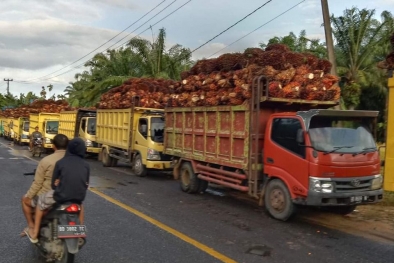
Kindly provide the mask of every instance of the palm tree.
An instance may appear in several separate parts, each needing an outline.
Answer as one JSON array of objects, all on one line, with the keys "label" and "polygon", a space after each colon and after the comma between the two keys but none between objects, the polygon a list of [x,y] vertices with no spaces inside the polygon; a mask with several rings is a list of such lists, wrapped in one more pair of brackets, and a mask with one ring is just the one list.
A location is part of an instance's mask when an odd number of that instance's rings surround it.
[{"label": "palm tree", "polygon": [[338,74],[343,77],[347,83],[355,82],[360,85],[366,85],[377,81],[376,55],[379,48],[387,43],[385,30],[390,22],[393,18],[392,14],[386,10],[381,14],[382,22],[374,18],[375,10],[361,9],[354,8],[345,10],[342,16],[338,17],[332,16],[331,19],[333,26],[333,32],[336,42],[336,52],[338,68]]}]

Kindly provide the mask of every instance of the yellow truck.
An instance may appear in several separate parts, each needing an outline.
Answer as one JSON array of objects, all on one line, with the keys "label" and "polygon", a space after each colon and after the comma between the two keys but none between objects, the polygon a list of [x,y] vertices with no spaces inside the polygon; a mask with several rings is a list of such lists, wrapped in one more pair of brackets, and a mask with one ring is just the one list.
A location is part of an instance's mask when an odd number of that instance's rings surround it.
[{"label": "yellow truck", "polygon": [[81,138],[85,141],[86,149],[87,153],[95,154],[99,154],[101,150],[96,141],[96,110],[89,110],[79,109],[75,111],[63,111],[60,113],[59,124],[59,133],[67,136],[70,140],[77,137]]},{"label": "yellow truck", "polygon": [[4,123],[5,117],[1,116],[0,117],[0,137],[3,137],[4,135]]},{"label": "yellow truck", "polygon": [[10,139],[17,143],[21,145],[25,143],[26,144],[30,143],[29,142],[29,118],[20,117],[16,118],[10,119],[10,125],[9,123],[10,130],[11,136],[10,134]]},{"label": "yellow truck", "polygon": [[11,119],[9,118],[4,118],[3,121],[4,137],[4,138],[9,139],[10,135],[10,129],[9,124]]},{"label": "yellow truck", "polygon": [[52,141],[55,135],[58,134],[59,122],[59,120],[60,114],[56,113],[47,113],[41,112],[43,113],[30,113],[29,122],[30,122],[29,127],[30,135],[35,131],[35,127],[38,127],[43,136],[43,145],[46,150],[52,150]]},{"label": "yellow truck", "polygon": [[96,139],[102,150],[99,155],[99,159],[105,167],[117,166],[118,159],[132,165],[133,173],[137,176],[142,177],[147,175],[148,170],[164,170],[171,169],[171,156],[163,154],[164,146],[163,147],[164,119],[164,110],[136,107],[132,107],[128,109],[97,109],[97,132]]}]

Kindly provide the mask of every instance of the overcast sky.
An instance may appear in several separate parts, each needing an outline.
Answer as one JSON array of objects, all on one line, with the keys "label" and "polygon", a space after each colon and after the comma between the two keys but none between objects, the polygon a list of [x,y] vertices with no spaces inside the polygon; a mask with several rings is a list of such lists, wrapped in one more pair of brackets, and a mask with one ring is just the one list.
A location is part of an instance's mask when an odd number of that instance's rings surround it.
[{"label": "overcast sky", "polygon": [[[84,56],[101,45],[133,23],[163,0],[0,0],[0,79],[13,78],[14,82],[10,82],[10,92],[16,95],[30,91],[40,94],[41,86],[53,84],[55,94],[61,93],[77,72],[81,72],[83,68],[72,69],[89,59],[97,52],[101,52],[112,45],[117,46],[148,28],[189,0],[177,0],[168,8],[143,26],[140,26],[175,0],[167,0],[151,13],[110,42],[106,44],[95,52],[66,68],[63,68]],[[168,47],[176,43],[194,49],[202,44],[264,3],[260,0],[193,0],[178,11],[153,27],[155,35],[161,27],[166,28]],[[248,47],[257,47],[259,42],[266,41],[271,37],[287,35],[291,31],[297,34],[304,28],[309,38],[324,38],[320,0],[305,0],[302,4],[214,56],[227,52],[242,51]],[[262,25],[302,0],[273,0],[264,7],[193,54],[194,59],[208,57],[244,35]],[[383,10],[394,10],[394,0],[329,0],[330,12],[340,16],[345,8],[357,7],[376,9],[378,17]],[[152,32],[148,30],[140,36],[152,40]],[[3,80],[0,84],[0,93],[6,92],[6,84]],[[22,84],[23,81],[30,81],[30,84]],[[125,39],[114,45],[118,41],[125,37]]]}]

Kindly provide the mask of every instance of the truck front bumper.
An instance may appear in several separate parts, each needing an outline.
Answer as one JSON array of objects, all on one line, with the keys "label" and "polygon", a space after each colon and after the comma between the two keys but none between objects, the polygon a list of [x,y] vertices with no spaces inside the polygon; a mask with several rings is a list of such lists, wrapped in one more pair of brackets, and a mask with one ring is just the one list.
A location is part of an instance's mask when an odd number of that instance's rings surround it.
[{"label": "truck front bumper", "polygon": [[364,191],[349,193],[320,193],[309,191],[307,199],[301,200],[295,200],[295,204],[296,203],[302,204],[310,206],[339,206],[358,205],[374,203],[381,201],[383,198],[383,189],[375,190]]},{"label": "truck front bumper", "polygon": [[54,144],[49,144],[45,143],[44,146],[44,148],[48,149],[52,149],[54,147],[52,145]]},{"label": "truck front bumper", "polygon": [[171,161],[164,161],[166,162],[160,161],[147,161],[146,164],[146,168],[149,169],[166,170],[171,170],[172,166],[171,165]]},{"label": "truck front bumper", "polygon": [[86,150],[87,153],[92,153],[99,154],[101,152],[101,148],[93,147],[87,147]]},{"label": "truck front bumper", "polygon": [[22,143],[28,143],[31,141],[28,139],[24,139],[24,138],[20,140]]}]

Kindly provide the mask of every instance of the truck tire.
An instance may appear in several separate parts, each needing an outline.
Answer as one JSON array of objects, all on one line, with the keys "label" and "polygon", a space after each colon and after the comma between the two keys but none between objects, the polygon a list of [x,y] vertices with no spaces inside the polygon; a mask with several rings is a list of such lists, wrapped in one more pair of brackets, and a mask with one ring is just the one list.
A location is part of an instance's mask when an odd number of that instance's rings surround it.
[{"label": "truck tire", "polygon": [[118,162],[118,159],[111,157],[110,156],[111,162],[111,167],[116,167]]},{"label": "truck tire", "polygon": [[355,210],[357,206],[355,205],[351,205],[349,206],[339,206],[327,207],[327,210],[330,212],[341,215],[346,215],[351,213]]},{"label": "truck tire", "polygon": [[105,150],[104,148],[103,152],[102,161],[104,167],[110,167],[111,165],[111,161],[110,157],[111,158],[108,153],[106,148]]},{"label": "truck tire", "polygon": [[208,184],[208,181],[203,180],[199,179],[198,178],[199,182],[199,186],[198,193],[205,193],[206,189],[207,190],[209,182]]},{"label": "truck tire", "polygon": [[133,165],[132,170],[133,168],[133,173],[138,177],[145,177],[147,174],[147,170],[145,166],[144,164],[143,166],[141,155],[137,154],[135,157],[134,162],[133,160]]},{"label": "truck tire", "polygon": [[295,211],[295,206],[292,201],[290,194],[285,184],[279,179],[274,179],[269,181],[266,189],[264,199],[265,207],[270,216],[278,220],[285,221],[289,219],[294,215]]},{"label": "truck tire", "polygon": [[200,181],[201,181],[194,172],[192,166],[189,162],[185,162],[181,164],[180,178],[180,182],[182,191],[183,191],[190,194],[195,193],[199,191]]}]

